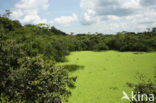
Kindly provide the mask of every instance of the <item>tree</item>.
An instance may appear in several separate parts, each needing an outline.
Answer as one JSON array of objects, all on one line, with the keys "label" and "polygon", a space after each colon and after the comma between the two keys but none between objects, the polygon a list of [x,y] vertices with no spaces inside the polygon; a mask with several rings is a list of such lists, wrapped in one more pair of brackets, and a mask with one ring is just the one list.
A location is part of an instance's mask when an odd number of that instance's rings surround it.
[{"label": "tree", "polygon": [[4,12],[3,17],[5,17],[9,18],[12,13],[10,10],[5,10],[5,14]]}]

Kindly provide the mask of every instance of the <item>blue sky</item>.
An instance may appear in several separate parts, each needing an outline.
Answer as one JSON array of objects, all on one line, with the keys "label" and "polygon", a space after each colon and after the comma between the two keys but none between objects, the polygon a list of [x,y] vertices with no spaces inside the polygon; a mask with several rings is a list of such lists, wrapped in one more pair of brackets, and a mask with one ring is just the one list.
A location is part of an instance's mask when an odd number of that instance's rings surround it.
[{"label": "blue sky", "polygon": [[151,28],[156,26],[156,0],[0,0],[0,11],[1,15],[6,9],[8,9],[12,11],[11,19],[17,19],[23,24],[27,24],[31,23],[33,24],[44,23],[55,26],[59,29],[68,33],[72,32],[79,33],[85,33],[89,32],[93,33],[97,32],[106,33],[114,33],[124,31],[133,31],[138,32],[147,30],[145,29],[147,28]]}]

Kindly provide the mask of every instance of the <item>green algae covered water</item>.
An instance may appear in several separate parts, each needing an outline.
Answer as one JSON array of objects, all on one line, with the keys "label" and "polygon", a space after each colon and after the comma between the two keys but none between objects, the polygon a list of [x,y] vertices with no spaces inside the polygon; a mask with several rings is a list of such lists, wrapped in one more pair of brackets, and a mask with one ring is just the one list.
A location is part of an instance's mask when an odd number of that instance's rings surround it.
[{"label": "green algae covered water", "polygon": [[137,52],[125,52],[109,51],[97,52],[85,51],[82,51],[78,52],[72,52],[69,56],[65,57],[67,58],[68,62],[63,63],[60,65],[70,64],[74,64],[82,66],[84,66],[84,68],[71,73],[70,75],[72,76],[76,76],[78,77],[76,83],[76,88],[71,90],[72,94],[72,95],[69,99],[68,103],[129,103],[129,101],[127,100],[123,100],[121,99],[123,95],[122,92],[124,91],[129,95],[131,95],[132,88],[129,88],[126,83],[134,83],[136,84],[140,82],[139,78],[138,80],[138,75],[140,74],[144,75],[146,79],[152,79],[156,71],[156,52],[147,53],[145,52],[141,53]]}]

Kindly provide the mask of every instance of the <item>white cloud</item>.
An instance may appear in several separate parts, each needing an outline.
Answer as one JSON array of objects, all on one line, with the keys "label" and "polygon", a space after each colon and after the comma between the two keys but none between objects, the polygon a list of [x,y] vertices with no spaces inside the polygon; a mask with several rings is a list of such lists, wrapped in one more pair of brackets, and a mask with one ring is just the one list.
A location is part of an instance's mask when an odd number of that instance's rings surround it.
[{"label": "white cloud", "polygon": [[135,10],[134,9],[136,10],[141,9],[141,5],[139,4],[139,0],[131,0],[124,2],[121,6],[124,8],[131,9]]},{"label": "white cloud", "polygon": [[[156,20],[153,18],[156,18],[156,0],[114,0],[80,0],[80,7],[82,8],[83,12],[83,14],[81,18],[84,18],[81,20],[81,24],[90,26],[89,25],[93,24],[96,29],[95,31],[101,32],[105,32],[106,31],[107,33],[112,32],[116,32],[124,30],[131,31],[138,31],[145,30],[147,27],[156,26]],[[91,13],[89,12],[90,10],[91,12]]]},{"label": "white cloud", "polygon": [[45,23],[48,21],[45,19],[41,19],[39,15],[39,11],[47,9],[49,5],[48,4],[48,0],[21,0],[15,5],[12,16],[13,19],[17,19],[21,21],[21,22],[25,24],[26,23],[32,23],[36,24],[41,23]]},{"label": "white cloud", "polygon": [[95,19],[96,21],[95,17],[96,19],[95,15],[95,11],[91,10],[93,9],[89,9],[85,12],[84,12],[83,16],[81,18],[80,22],[84,25],[89,25],[94,23],[95,21],[96,23]]},{"label": "white cloud", "polygon": [[113,15],[109,15],[105,17],[109,20],[119,20],[121,19],[117,16]]},{"label": "white cloud", "polygon": [[[66,30],[65,26],[68,25],[68,29],[71,28],[73,29],[69,31],[74,31],[74,29],[76,29],[78,33],[82,31],[87,32],[98,32],[109,33],[113,33],[124,30],[131,31],[140,31],[144,30],[148,27],[152,27],[156,26],[156,0],[80,0],[80,6],[82,11],[82,15],[78,16],[74,13],[72,15],[68,16],[63,16],[57,17],[48,22],[48,20],[40,17],[38,13],[42,12],[48,8],[49,4],[48,0],[20,0],[15,6],[13,10],[13,14],[12,15],[13,19],[17,19],[21,21],[21,22],[25,24],[28,23],[38,24],[39,23],[50,23],[56,26],[60,27],[60,26],[65,30]],[[78,21],[78,17],[80,17],[80,24],[76,24],[76,21]],[[74,27],[73,25],[80,26],[78,27]],[[71,24],[70,26],[69,28],[69,24]]]},{"label": "white cloud", "polygon": [[50,22],[53,24],[63,25],[67,25],[73,22],[77,21],[78,18],[76,14],[74,13],[73,12],[72,16],[63,16],[56,18],[55,18]]}]

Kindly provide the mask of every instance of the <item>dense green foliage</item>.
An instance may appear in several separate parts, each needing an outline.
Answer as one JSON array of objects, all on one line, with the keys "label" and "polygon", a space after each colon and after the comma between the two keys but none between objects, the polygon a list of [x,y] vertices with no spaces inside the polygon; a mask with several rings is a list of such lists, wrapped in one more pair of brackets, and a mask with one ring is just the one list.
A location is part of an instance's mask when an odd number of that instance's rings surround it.
[{"label": "dense green foliage", "polygon": [[65,61],[65,56],[69,54],[71,50],[72,51],[93,50],[93,51],[108,50],[131,51],[156,51],[156,32],[145,32],[136,34],[127,32],[117,33],[117,35],[90,34],[67,35],[67,34],[55,28],[45,24],[31,25],[33,24],[22,26],[19,21],[15,20],[11,20],[5,17],[0,17],[0,93],[2,97],[9,96],[6,101],[26,102],[27,103],[34,102],[36,101],[40,103],[61,103],[61,101],[66,99],[71,94],[65,87],[74,87],[74,82],[77,78],[69,77],[68,74],[69,71],[74,71],[73,68],[77,68],[77,66],[55,67],[55,62],[61,62]]},{"label": "dense green foliage", "polygon": [[[64,57],[65,53],[66,55],[67,53],[65,50],[67,49],[62,47],[63,41],[61,43],[61,39],[57,38],[54,35],[53,37],[46,35],[38,35],[37,32],[32,30],[33,29],[38,28],[38,26],[33,26],[36,28],[23,27],[19,22],[15,22],[10,20],[7,18],[0,18],[0,25],[1,29],[0,36],[0,91],[1,97],[0,102],[4,103],[8,102],[15,103],[22,103],[20,102],[27,103],[35,103],[33,102],[42,103],[61,103],[62,100],[67,100],[67,98],[70,94],[70,91],[66,89],[66,87],[73,88],[74,84],[75,78],[71,77],[68,76],[68,71],[62,67],[56,67],[55,64],[56,61],[62,61]],[[54,46],[53,47],[54,44],[58,44]]]},{"label": "dense green foliage", "polygon": [[95,35],[79,35],[75,36],[79,39],[81,49],[80,47],[79,49],[86,50],[111,50],[128,51],[155,51],[156,49],[156,33],[152,32],[145,32],[136,34],[127,32],[122,32],[124,33],[118,33],[115,35],[103,35],[99,34]]}]

